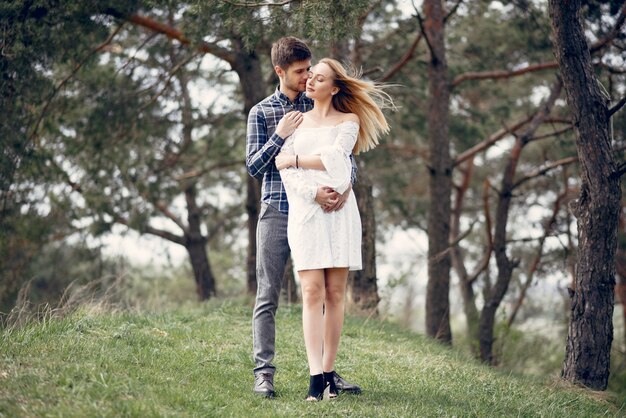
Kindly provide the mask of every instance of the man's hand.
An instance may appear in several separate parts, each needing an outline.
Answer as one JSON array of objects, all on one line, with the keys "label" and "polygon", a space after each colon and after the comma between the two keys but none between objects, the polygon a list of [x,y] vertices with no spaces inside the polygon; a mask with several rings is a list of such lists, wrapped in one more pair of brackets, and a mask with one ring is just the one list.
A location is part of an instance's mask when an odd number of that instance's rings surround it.
[{"label": "man's hand", "polygon": [[349,196],[352,189],[352,185],[350,185],[346,191],[342,194],[340,194],[336,192],[334,193],[337,195],[337,199],[334,205],[330,206],[326,212],[338,211],[342,209],[344,206]]},{"label": "man's hand", "polygon": [[299,126],[303,119],[303,113],[298,111],[290,111],[283,116],[277,125],[275,133],[279,136],[284,139],[291,135],[295,130]]},{"label": "man's hand", "polygon": [[329,187],[325,186],[318,188],[315,200],[322,208],[326,213],[330,212],[337,211],[341,210],[344,206],[351,192],[352,186],[350,185],[348,189],[342,194],[340,194],[333,189]]},{"label": "man's hand", "polygon": [[331,212],[330,208],[335,206],[339,198],[341,196],[331,188],[329,187],[323,186],[318,188],[316,195],[315,200],[322,208],[326,212]]}]

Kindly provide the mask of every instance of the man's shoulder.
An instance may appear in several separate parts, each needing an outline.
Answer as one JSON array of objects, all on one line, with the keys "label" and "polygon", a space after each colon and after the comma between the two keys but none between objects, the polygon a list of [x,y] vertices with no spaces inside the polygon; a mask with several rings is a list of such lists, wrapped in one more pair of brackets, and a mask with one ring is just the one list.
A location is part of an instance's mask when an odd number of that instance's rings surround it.
[{"label": "man's shoulder", "polygon": [[277,99],[276,100],[275,94],[271,94],[262,100],[252,107],[251,111],[258,112],[262,112],[266,110],[276,108],[274,107],[280,106],[280,104]]}]

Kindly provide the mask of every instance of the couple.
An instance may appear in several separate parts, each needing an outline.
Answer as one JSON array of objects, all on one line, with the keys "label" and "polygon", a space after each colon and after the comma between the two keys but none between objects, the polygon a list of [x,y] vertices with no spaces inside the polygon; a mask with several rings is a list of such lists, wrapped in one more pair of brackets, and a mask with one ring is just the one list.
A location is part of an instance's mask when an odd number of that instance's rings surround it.
[{"label": "couple", "polygon": [[359,386],[346,382],[333,370],[343,324],[346,286],[349,270],[361,269],[361,222],[352,186],[355,180],[356,167],[352,155],[376,147],[380,134],[388,132],[389,128],[378,103],[389,101],[389,97],[373,84],[350,76],[339,62],[326,58],[311,67],[311,51],[303,41],[293,37],[284,37],[272,45],[271,62],[281,82],[275,92],[251,109],[248,119],[246,166],[250,175],[262,180],[262,204],[257,227],[257,294],[253,317],[253,336],[255,393],[267,397],[274,397],[275,318],[286,261],[290,252],[300,279],[302,294],[302,322],[310,375],[310,384],[306,400],[320,400],[327,386],[331,397],[336,397],[340,391],[360,394]]}]

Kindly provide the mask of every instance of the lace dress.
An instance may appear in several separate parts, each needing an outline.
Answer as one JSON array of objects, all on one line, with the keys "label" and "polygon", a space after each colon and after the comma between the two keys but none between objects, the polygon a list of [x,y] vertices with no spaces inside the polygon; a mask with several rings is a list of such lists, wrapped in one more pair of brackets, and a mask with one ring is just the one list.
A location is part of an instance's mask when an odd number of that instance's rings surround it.
[{"label": "lace dress", "polygon": [[315,200],[317,189],[321,186],[328,186],[340,193],[344,193],[350,185],[351,175],[351,165],[349,157],[356,142],[359,125],[351,121],[347,121],[335,126],[310,128],[298,128],[284,143],[281,153],[304,155],[320,155],[326,170],[305,169],[293,167],[279,171],[286,191],[289,204],[288,227],[288,238],[294,264],[297,271],[335,267],[347,267],[351,270],[360,270],[362,265],[361,254],[361,239],[362,233],[360,217],[355,196],[351,190],[343,209],[326,214]]}]

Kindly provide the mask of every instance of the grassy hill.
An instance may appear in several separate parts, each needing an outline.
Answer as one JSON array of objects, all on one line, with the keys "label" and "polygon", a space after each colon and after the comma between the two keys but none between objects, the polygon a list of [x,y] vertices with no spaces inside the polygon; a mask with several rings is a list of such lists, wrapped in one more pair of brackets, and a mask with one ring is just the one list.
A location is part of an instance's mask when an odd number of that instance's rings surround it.
[{"label": "grassy hill", "polygon": [[272,400],[258,398],[252,394],[251,327],[251,308],[231,302],[214,302],[201,305],[194,304],[158,313],[121,312],[85,307],[62,319],[49,318],[23,327],[4,331],[0,343],[0,416],[82,417],[87,416],[239,416],[357,416],[378,417],[441,416],[548,416],[560,417],[625,416],[626,406],[609,396],[567,386],[555,379],[546,381],[506,374],[479,364],[459,351],[442,347],[426,338],[403,330],[392,324],[352,317],[346,321],[337,370],[345,377],[362,385],[363,395],[343,395],[330,402],[308,403],[303,400],[308,384],[308,373],[300,323],[300,307],[281,306],[278,312],[276,398]]}]

